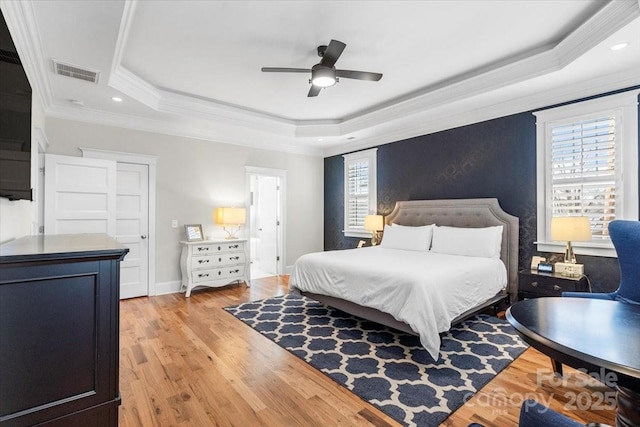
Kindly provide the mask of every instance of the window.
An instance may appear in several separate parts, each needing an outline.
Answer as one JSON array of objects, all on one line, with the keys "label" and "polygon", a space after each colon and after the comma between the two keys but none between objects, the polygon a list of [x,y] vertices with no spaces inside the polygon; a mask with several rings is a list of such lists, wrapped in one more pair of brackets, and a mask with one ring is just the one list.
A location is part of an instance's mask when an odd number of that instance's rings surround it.
[{"label": "window", "polygon": [[575,242],[576,252],[581,254],[605,256],[616,256],[608,234],[608,223],[615,219],[638,219],[638,143],[637,92],[626,92],[534,113],[537,118],[537,160],[538,250],[548,252],[561,252],[565,242],[552,242],[550,236],[550,221],[553,216],[587,216],[590,220],[593,239],[589,242]]},{"label": "window", "polygon": [[377,148],[349,154],[343,156],[344,160],[344,230],[345,236],[354,237],[370,237],[371,233],[364,229],[364,220],[366,215],[371,214],[375,214],[377,205],[376,196],[377,191],[376,182],[376,156]]}]

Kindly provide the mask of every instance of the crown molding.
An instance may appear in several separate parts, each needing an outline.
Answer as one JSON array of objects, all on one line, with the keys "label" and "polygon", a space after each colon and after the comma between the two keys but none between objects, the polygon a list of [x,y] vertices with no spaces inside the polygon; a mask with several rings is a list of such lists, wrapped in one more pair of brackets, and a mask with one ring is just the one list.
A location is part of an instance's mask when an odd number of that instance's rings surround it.
[{"label": "crown molding", "polygon": [[383,122],[403,120],[408,116],[423,116],[423,112],[501,88],[562,69],[593,47],[640,15],[640,8],[637,2],[614,1],[609,3],[557,44],[538,48],[427,87],[355,115],[341,119],[328,121],[292,120],[208,99],[203,99],[187,94],[178,94],[158,88],[127,70],[122,63],[123,54],[137,3],[135,0],[124,10],[109,84],[129,96],[158,111],[189,117],[195,116],[208,119],[227,125],[259,128],[264,132],[287,137],[340,139],[348,135],[376,128]]},{"label": "crown molding", "polygon": [[325,149],[323,153],[324,157],[329,157],[428,134],[506,116],[534,110],[574,100],[602,94],[623,88],[634,87],[640,85],[640,77],[635,69],[613,75],[609,75],[547,91],[536,94],[530,97],[518,97],[495,104],[474,104],[474,108],[451,112],[447,111],[439,113],[436,109],[425,110],[420,114],[387,122],[376,127],[374,135],[368,135],[351,142],[334,145]]},{"label": "crown molding", "polygon": [[574,61],[589,50],[640,16],[640,0],[636,2],[630,1],[611,1],[590,18],[584,23],[562,40],[558,44],[555,48],[562,67],[567,65]]},{"label": "crown molding", "polygon": [[55,105],[48,108],[47,117],[129,129],[146,132],[164,134],[204,140],[253,148],[297,154],[315,156],[322,156],[321,148],[308,144],[302,144],[291,138],[286,138],[281,135],[273,135],[264,133],[259,130],[215,124],[207,127],[199,123],[195,125],[189,120],[167,120],[143,118],[91,109],[85,107],[63,106]]},{"label": "crown molding", "polygon": [[37,29],[32,3],[25,1],[14,1],[0,0],[0,8],[2,9],[5,20],[9,29],[17,51],[24,68],[33,91],[43,104],[44,110],[48,106],[52,104],[53,97],[52,92],[47,75],[49,69],[45,63],[41,41],[39,33]]}]

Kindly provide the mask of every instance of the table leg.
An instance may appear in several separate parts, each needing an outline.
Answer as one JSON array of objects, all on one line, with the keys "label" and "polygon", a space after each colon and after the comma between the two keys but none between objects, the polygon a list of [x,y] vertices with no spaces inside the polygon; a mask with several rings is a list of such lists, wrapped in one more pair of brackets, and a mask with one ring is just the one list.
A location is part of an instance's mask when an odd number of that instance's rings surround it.
[{"label": "table leg", "polygon": [[635,391],[621,386],[616,387],[617,392],[616,397],[617,404],[616,427],[629,427],[640,426],[640,392]]},{"label": "table leg", "polygon": [[558,362],[552,358],[551,357],[551,361],[554,373],[562,377],[563,373],[562,363]]}]

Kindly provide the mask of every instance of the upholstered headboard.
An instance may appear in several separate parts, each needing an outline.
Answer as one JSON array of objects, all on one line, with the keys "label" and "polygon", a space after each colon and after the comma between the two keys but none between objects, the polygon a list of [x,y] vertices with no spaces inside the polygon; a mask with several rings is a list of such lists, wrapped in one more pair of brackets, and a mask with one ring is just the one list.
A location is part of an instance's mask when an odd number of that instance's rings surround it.
[{"label": "upholstered headboard", "polygon": [[501,258],[507,268],[508,276],[508,292],[512,302],[517,301],[518,260],[519,240],[519,219],[503,211],[496,198],[484,198],[480,199],[421,200],[411,201],[397,201],[393,211],[384,219],[387,224],[397,224],[411,226],[416,226],[434,224],[442,226],[446,226],[476,228],[503,225],[501,253]]}]

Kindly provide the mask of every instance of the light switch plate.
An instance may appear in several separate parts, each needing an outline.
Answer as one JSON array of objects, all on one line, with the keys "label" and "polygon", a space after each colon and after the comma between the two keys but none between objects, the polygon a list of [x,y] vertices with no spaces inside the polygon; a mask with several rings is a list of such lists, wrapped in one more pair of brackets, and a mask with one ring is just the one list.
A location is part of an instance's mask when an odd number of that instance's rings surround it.
[{"label": "light switch plate", "polygon": [[178,226],[178,221],[174,219],[174,220],[171,221],[171,227],[173,228],[177,228]]}]

